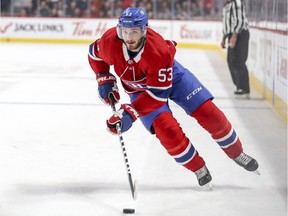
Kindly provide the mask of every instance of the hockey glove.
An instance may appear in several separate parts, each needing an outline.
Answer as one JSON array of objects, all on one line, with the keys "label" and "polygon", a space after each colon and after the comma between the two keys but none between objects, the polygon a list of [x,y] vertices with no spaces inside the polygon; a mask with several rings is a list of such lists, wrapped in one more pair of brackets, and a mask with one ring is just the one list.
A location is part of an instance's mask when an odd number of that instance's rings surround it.
[{"label": "hockey glove", "polygon": [[127,104],[122,104],[120,108],[117,112],[113,113],[115,114],[109,118],[106,122],[108,131],[113,133],[114,134],[118,134],[117,127],[118,124],[121,129],[121,133],[122,133],[130,129],[133,123],[139,116],[137,112],[131,105]]},{"label": "hockey glove", "polygon": [[120,99],[119,91],[117,85],[116,81],[116,77],[110,73],[108,73],[103,76],[98,76],[96,79],[98,83],[98,89],[99,97],[105,104],[110,105],[110,100],[108,96],[110,95],[110,93],[113,95],[114,103],[117,103]]}]

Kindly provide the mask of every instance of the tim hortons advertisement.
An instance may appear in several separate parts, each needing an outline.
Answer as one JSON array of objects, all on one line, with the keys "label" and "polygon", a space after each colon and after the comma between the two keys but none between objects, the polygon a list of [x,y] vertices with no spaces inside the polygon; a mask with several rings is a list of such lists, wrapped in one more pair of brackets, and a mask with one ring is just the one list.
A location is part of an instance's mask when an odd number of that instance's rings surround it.
[{"label": "tim hortons advertisement", "polygon": [[[21,38],[55,40],[55,39],[66,40],[94,40],[102,35],[108,29],[117,25],[117,19],[91,19],[49,18],[20,18],[4,17],[1,19],[0,30],[0,35],[2,39],[17,39]],[[214,22],[173,21],[165,20],[149,20],[149,26],[160,34],[166,39],[175,40],[179,43],[183,42],[185,43],[189,42],[193,43],[197,42],[202,43],[209,43],[207,44],[215,43],[219,44],[221,32],[221,24]]]}]

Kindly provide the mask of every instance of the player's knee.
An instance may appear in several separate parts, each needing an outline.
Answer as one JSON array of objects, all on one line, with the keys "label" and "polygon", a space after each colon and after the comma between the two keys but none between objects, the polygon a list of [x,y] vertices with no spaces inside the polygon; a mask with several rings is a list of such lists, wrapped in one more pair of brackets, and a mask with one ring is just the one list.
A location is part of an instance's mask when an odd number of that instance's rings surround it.
[{"label": "player's knee", "polygon": [[224,114],[211,100],[208,100],[204,103],[194,111],[191,115],[193,117],[203,126],[203,124],[208,124],[207,126],[211,124],[217,126],[222,127],[222,124],[225,124],[227,120],[226,116]]},{"label": "player's knee", "polygon": [[171,113],[167,112],[163,112],[156,118],[153,124],[154,130],[155,128],[156,135],[158,135],[164,133],[167,135],[165,136],[169,136],[173,137],[175,134],[170,133],[172,132],[180,126],[176,119],[173,117]]},{"label": "player's knee", "polygon": [[160,141],[161,143],[168,151],[176,146],[181,144],[183,141],[187,142],[186,137],[182,130],[182,129],[177,121],[172,115],[170,112],[163,112],[156,118],[153,124],[156,136]]}]

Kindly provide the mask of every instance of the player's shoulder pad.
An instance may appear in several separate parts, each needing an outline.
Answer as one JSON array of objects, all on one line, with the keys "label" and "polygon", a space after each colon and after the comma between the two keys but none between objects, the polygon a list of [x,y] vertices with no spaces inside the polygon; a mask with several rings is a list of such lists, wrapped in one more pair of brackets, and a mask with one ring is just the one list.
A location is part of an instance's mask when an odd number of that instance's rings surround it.
[{"label": "player's shoulder pad", "polygon": [[100,42],[101,40],[101,43],[105,43],[105,44],[107,43],[108,44],[114,41],[115,40],[119,40],[117,36],[117,34],[116,27],[111,27],[113,28],[108,29],[101,37],[99,41]]},{"label": "player's shoulder pad", "polygon": [[161,58],[161,59],[166,57],[173,58],[176,52],[175,45],[172,41],[165,40],[160,34],[149,28],[148,28],[145,45],[145,53],[155,60],[156,59]]},{"label": "player's shoulder pad", "polygon": [[111,57],[111,55],[115,55],[115,49],[117,46],[117,49],[122,46],[122,42],[121,41],[118,37],[117,34],[116,27],[115,27],[108,29],[102,36],[102,37],[95,41],[95,47],[97,51],[97,53],[101,53],[100,55],[104,58]]}]

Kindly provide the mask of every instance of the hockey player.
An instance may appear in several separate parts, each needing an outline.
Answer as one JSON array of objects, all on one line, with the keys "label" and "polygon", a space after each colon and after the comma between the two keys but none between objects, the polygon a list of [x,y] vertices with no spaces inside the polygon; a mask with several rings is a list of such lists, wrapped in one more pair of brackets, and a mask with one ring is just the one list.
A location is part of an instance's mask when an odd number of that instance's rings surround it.
[{"label": "hockey player", "polygon": [[231,124],[221,110],[212,102],[213,96],[198,80],[191,72],[174,59],[176,42],[165,40],[157,33],[148,27],[148,20],[146,11],[142,8],[126,8],[119,18],[118,25],[106,31],[103,36],[90,45],[88,58],[91,67],[96,75],[99,97],[108,105],[110,105],[110,94],[116,104],[120,99],[115,76],[109,71],[112,64],[116,74],[120,79],[123,87],[131,100],[131,104],[122,104],[120,108],[107,122],[108,131],[117,134],[116,124],[120,124],[122,132],[126,132],[139,117],[147,130],[158,138],[160,142],[177,163],[195,173],[200,187],[208,183],[213,179],[203,159],[183,131],[169,108],[168,99],[173,101],[185,110],[188,115],[196,119],[199,124],[208,132],[228,157],[248,171],[256,171],[258,167],[257,161],[243,152],[242,144]]}]

